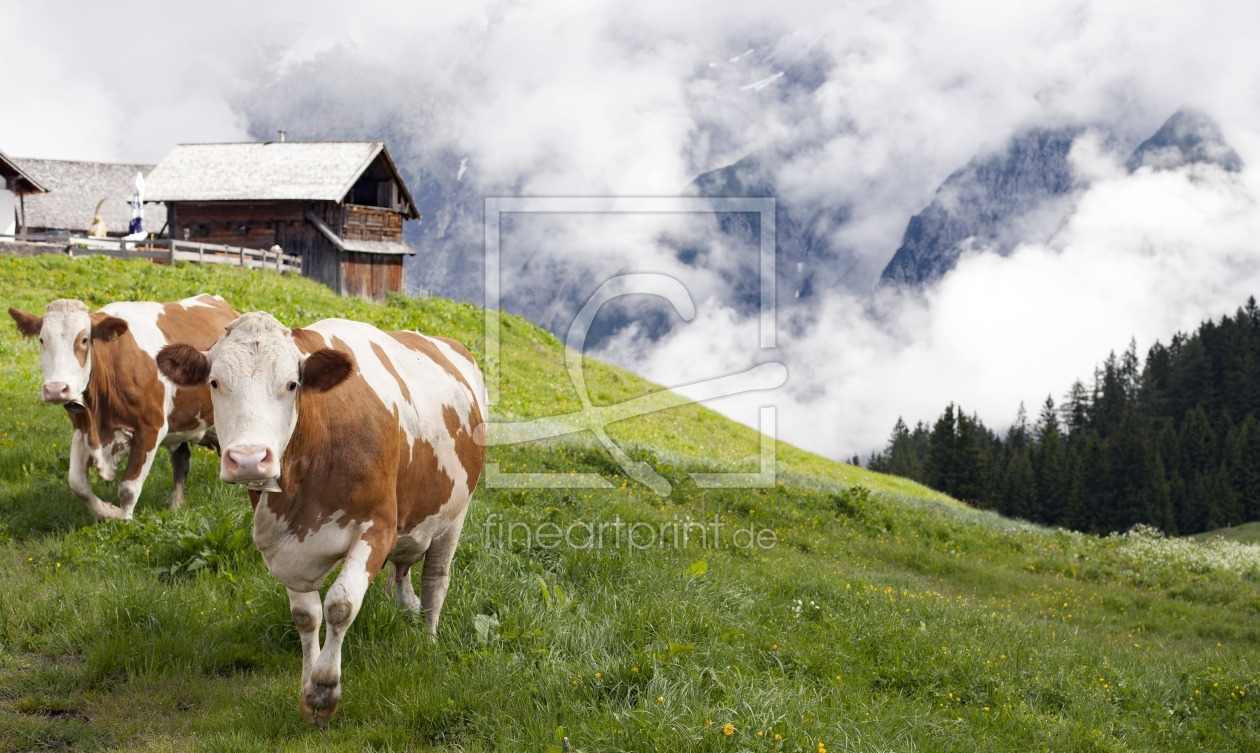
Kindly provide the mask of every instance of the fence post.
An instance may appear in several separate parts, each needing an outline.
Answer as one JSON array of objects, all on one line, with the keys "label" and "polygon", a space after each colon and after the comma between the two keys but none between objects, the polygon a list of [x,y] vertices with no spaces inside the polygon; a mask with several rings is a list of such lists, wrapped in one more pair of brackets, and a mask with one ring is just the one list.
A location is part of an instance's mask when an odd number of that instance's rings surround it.
[{"label": "fence post", "polygon": [[176,241],[172,238],[170,242],[169,265],[173,268],[176,262]]},{"label": "fence post", "polygon": [[244,269],[249,269],[246,262],[245,247],[240,247],[239,252],[240,267]]},{"label": "fence post", "polygon": [[204,264],[204,244],[199,242],[198,247],[198,264]]}]

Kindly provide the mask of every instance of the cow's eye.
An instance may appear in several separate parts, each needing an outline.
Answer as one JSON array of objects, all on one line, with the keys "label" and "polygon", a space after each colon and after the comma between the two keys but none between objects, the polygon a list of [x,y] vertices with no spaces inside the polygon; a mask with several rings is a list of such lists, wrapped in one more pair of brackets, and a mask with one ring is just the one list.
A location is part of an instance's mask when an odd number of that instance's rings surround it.
[{"label": "cow's eye", "polygon": [[218,386],[218,381],[215,379],[211,379],[209,383],[211,388],[213,389],[217,389],[219,385]]},{"label": "cow's eye", "polygon": [[88,343],[88,339],[87,337],[83,337],[80,343],[85,345]]},{"label": "cow's eye", "polygon": [[294,381],[290,381],[287,386],[288,392],[295,392],[298,387],[298,382]]}]

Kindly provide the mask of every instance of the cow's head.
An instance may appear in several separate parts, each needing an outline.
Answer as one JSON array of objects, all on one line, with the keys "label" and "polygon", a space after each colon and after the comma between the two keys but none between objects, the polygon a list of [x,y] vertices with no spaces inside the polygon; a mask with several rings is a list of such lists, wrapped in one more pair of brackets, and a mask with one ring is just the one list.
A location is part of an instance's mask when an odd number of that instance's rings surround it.
[{"label": "cow's head", "polygon": [[159,352],[156,362],[162,374],[179,386],[188,387],[209,383],[213,403],[216,431],[222,451],[220,479],[234,483],[263,482],[279,478],[283,453],[297,425],[297,402],[300,391],[324,391],[334,388],[350,375],[354,364],[346,353],[324,348],[305,356],[299,349],[291,331],[266,312],[244,314],[226,326],[225,334],[205,353],[187,345],[168,345]]},{"label": "cow's head", "polygon": [[73,406],[80,406],[92,372],[92,350],[97,342],[111,342],[129,330],[126,321],[103,313],[90,313],[88,308],[81,300],[59,299],[48,304],[43,317],[36,316],[11,307],[8,310],[20,333],[27,337],[39,337],[41,348],[41,362],[44,379],[40,395],[45,402]]}]

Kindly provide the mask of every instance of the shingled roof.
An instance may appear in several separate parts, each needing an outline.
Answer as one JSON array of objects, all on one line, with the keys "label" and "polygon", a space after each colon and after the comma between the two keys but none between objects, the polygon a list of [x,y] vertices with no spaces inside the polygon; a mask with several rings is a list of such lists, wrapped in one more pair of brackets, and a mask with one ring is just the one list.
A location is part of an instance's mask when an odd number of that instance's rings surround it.
[{"label": "shingled roof", "polygon": [[194,201],[342,201],[358,179],[378,157],[382,157],[402,190],[407,217],[419,217],[418,211],[382,141],[346,141],[342,142],[270,142],[179,145],[161,161],[146,180],[146,200],[171,202]]},{"label": "shingled roof", "polygon": [[7,188],[20,195],[27,195],[46,192],[47,188],[42,185],[35,179],[25,172],[17,163],[2,152],[0,152],[0,176],[4,181],[0,188]]},{"label": "shingled roof", "polygon": [[[22,170],[40,182],[49,192],[25,197],[25,223],[27,228],[86,232],[92,224],[96,204],[102,199],[101,215],[109,233],[115,235],[126,234],[131,218],[130,204],[136,172],[147,175],[153,169],[152,165],[17,158],[13,160]],[[166,207],[149,205],[145,207],[144,228],[146,232],[159,232],[166,223]]]}]

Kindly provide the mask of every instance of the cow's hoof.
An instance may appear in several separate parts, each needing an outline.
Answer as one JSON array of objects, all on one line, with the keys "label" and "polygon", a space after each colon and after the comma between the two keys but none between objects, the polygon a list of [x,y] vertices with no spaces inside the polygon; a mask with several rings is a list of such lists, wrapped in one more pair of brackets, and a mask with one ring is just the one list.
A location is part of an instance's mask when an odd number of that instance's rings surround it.
[{"label": "cow's hoof", "polygon": [[98,521],[111,520],[117,520],[126,519],[126,515],[123,509],[115,505],[107,503],[103,503],[91,510],[93,515]]},{"label": "cow's hoof", "polygon": [[331,685],[316,683],[312,683],[310,687],[303,695],[301,707],[303,719],[309,723],[324,727],[335,713],[339,705],[341,690],[340,685]]}]

